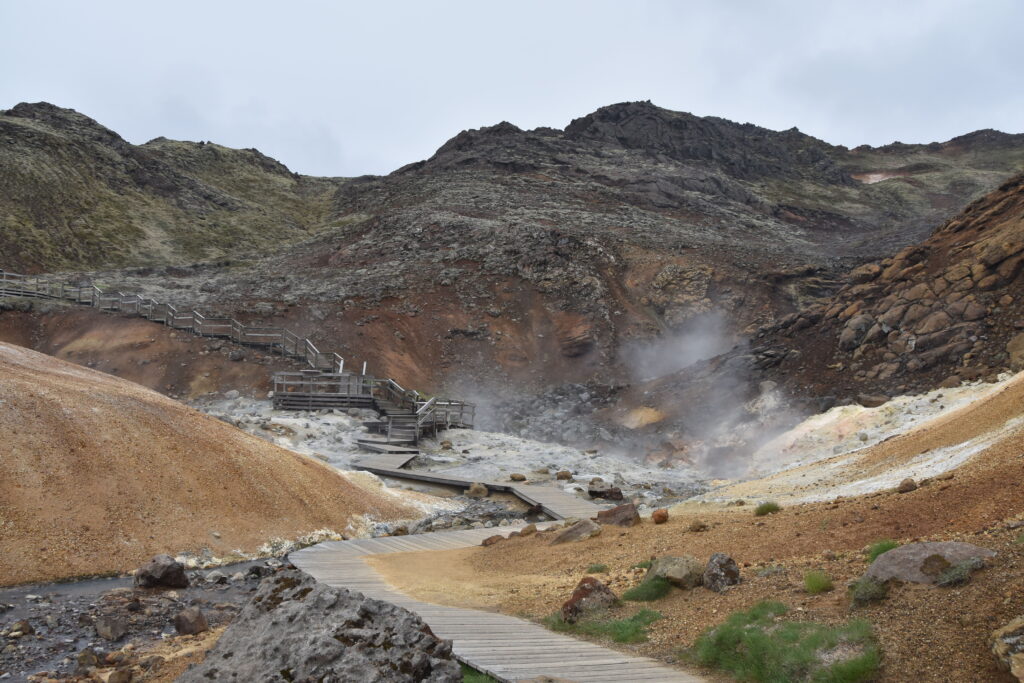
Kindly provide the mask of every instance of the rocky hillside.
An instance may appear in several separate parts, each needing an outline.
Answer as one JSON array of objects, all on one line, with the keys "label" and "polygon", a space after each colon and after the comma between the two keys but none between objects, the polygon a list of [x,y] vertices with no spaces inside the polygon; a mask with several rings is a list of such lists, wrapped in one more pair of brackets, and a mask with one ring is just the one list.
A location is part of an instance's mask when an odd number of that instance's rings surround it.
[{"label": "rocky hillside", "polygon": [[159,138],[137,147],[85,115],[45,103],[21,104],[0,113],[0,268],[28,272],[90,267],[176,263],[231,256],[250,250],[266,250],[307,235],[325,223],[330,197],[342,181],[301,176],[255,150],[234,150],[210,143],[177,142]]},{"label": "rocky hillside", "polygon": [[[272,321],[315,336],[354,359],[369,361],[372,369],[422,387],[447,388],[514,385],[529,389],[593,379],[609,384],[666,374],[684,364],[638,362],[633,356],[636,344],[714,328],[713,351],[834,294],[848,269],[922,240],[935,225],[1024,166],[1024,136],[982,130],[944,143],[849,149],[831,145],[793,129],[781,132],[667,110],[642,102],[611,105],[556,129],[521,130],[508,123],[460,133],[429,158],[382,177],[362,177],[343,183],[291,177],[272,161],[244,152],[158,140],[137,148],[109,143],[205,188],[215,187],[237,205],[275,207],[238,231],[228,228],[180,234],[182,254],[193,236],[219,254],[222,236],[257,248],[272,239],[276,253],[250,257],[229,271],[214,263],[197,268],[106,272],[95,275],[102,284],[157,293],[161,299],[221,308],[238,316]],[[281,243],[305,232],[293,226],[329,226],[288,247]],[[266,228],[278,215],[294,216],[305,209],[306,220]],[[250,216],[248,212],[217,208],[207,219]],[[194,193],[174,201],[202,206]],[[135,227],[152,225],[133,212]],[[11,110],[52,111],[39,105]],[[240,167],[265,184],[244,179]]]},{"label": "rocky hillside", "polygon": [[939,227],[930,237],[889,257],[858,266],[843,277],[844,284],[834,296],[808,307],[756,332],[749,341],[726,353],[698,363],[678,373],[630,388],[605,418],[624,425],[641,405],[656,414],[635,434],[680,456],[697,441],[704,441],[698,458],[736,457],[755,449],[771,431],[801,414],[817,412],[844,401],[878,406],[891,396],[959,385],[963,381],[995,379],[1002,372],[1024,370],[1024,175],[1016,175]]}]

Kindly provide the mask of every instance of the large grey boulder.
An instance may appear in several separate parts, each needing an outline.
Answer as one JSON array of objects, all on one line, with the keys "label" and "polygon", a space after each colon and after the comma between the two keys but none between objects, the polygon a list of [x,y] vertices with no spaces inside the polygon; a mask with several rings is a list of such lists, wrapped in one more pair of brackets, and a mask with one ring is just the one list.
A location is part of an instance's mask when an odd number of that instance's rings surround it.
[{"label": "large grey boulder", "polygon": [[701,585],[705,567],[698,559],[690,555],[683,556],[667,556],[658,558],[653,561],[645,576],[645,582],[660,577],[664,578],[677,588],[688,589]]},{"label": "large grey boulder", "polygon": [[179,683],[207,683],[211,681],[264,681],[270,683],[297,681],[396,683],[423,681],[431,683],[455,683],[462,680],[460,668],[451,652],[451,642],[437,638],[419,617],[400,607],[365,597],[359,593],[320,584],[302,571],[280,572],[264,580],[252,599],[227,629],[201,664],[187,671],[178,679]]},{"label": "large grey boulder", "polygon": [[972,544],[960,542],[922,542],[909,544],[888,551],[879,556],[869,567],[865,576],[879,582],[886,582],[892,580],[907,583],[934,584],[945,569],[974,558],[983,559],[995,556],[995,552]]},{"label": "large grey boulder", "polygon": [[186,574],[184,565],[168,555],[162,554],[156,556],[149,562],[137,570],[134,577],[134,583],[138,586],[146,588],[154,587],[184,588],[189,586],[189,580]]}]

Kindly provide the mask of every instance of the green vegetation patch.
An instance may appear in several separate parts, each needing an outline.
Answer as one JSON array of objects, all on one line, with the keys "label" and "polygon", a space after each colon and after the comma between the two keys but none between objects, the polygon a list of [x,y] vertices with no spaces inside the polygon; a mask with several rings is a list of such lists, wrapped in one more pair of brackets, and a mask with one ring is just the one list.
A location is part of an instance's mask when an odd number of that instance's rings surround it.
[{"label": "green vegetation patch", "polygon": [[888,551],[899,547],[899,543],[891,539],[883,539],[872,544],[868,549],[867,554],[869,563],[874,561],[878,557]]},{"label": "green vegetation patch", "polygon": [[497,683],[498,680],[489,675],[462,663],[461,666],[464,683]]},{"label": "green vegetation patch", "polygon": [[633,601],[646,602],[658,600],[666,596],[671,591],[671,585],[668,580],[663,577],[655,577],[644,581],[638,585],[623,592],[622,599],[628,601]]},{"label": "green vegetation patch", "polygon": [[783,683],[793,681],[810,681],[824,683],[856,683],[870,680],[876,676],[880,661],[880,653],[873,636],[870,624],[859,620],[835,627],[809,622],[781,621],[788,608],[777,602],[762,602],[747,611],[733,613],[722,625],[706,630],[686,656],[702,665],[725,670],[740,680],[770,683]]},{"label": "green vegetation patch", "polygon": [[590,574],[597,573],[607,573],[609,570],[609,566],[606,564],[596,563],[588,566],[585,572]]},{"label": "green vegetation patch", "polygon": [[969,559],[951,566],[941,572],[937,580],[937,585],[944,587],[950,587],[963,585],[969,582],[973,572],[984,567],[984,562],[979,558],[969,558]]},{"label": "green vegetation patch", "polygon": [[868,577],[864,577],[850,585],[850,592],[853,605],[859,607],[875,602],[883,600],[888,596],[889,588],[888,584]]},{"label": "green vegetation patch", "polygon": [[662,618],[661,613],[648,609],[644,609],[629,617],[621,619],[610,619],[606,617],[597,617],[579,621],[575,623],[565,622],[560,613],[556,613],[543,620],[544,625],[554,631],[609,638],[615,642],[624,643],[637,643],[646,641],[648,627],[656,621]]},{"label": "green vegetation patch", "polygon": [[649,569],[652,565],[652,560],[646,560],[633,564],[631,568],[636,569]]},{"label": "green vegetation patch", "polygon": [[832,579],[827,573],[821,570],[811,570],[804,575],[804,586],[806,591],[811,594],[818,594],[830,591],[834,588]]},{"label": "green vegetation patch", "polygon": [[767,501],[760,504],[755,508],[754,513],[757,516],[763,516],[781,511],[781,506],[777,503],[773,501]]}]

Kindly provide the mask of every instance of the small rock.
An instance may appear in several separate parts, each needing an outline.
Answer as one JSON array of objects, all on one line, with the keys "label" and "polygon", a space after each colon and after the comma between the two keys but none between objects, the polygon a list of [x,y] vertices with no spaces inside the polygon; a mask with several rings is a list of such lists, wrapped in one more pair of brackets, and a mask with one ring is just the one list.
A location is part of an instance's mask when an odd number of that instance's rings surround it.
[{"label": "small rock", "polygon": [[917,489],[918,487],[917,483],[911,478],[905,478],[899,485],[896,490],[897,492],[902,494],[911,492]]},{"label": "small rock", "polygon": [[556,479],[558,480],[569,481],[573,479],[571,472],[567,470],[563,470],[556,472]]},{"label": "small rock", "polygon": [[226,574],[219,570],[214,570],[207,573],[204,578],[207,583],[222,584],[227,582],[228,578]]},{"label": "small rock", "polygon": [[98,655],[92,648],[86,648],[77,654],[76,658],[77,670],[80,672],[85,673],[90,669],[99,666],[100,662]]},{"label": "small rock", "polygon": [[521,482],[526,480],[526,475],[519,473],[514,473],[509,476],[511,481]]},{"label": "small rock", "polygon": [[246,579],[246,575],[241,572],[237,572],[230,576],[230,580],[233,582],[241,582]]},{"label": "small rock", "polygon": [[708,562],[703,575],[703,586],[717,592],[724,592],[728,586],[735,585],[740,582],[740,571],[735,561],[725,553],[714,553]]},{"label": "small rock", "polygon": [[575,623],[579,618],[587,613],[607,609],[618,602],[618,597],[603,583],[594,577],[585,577],[579,583],[570,597],[561,607],[562,619],[569,623]]},{"label": "small rock", "polygon": [[623,500],[623,496],[620,489],[600,480],[593,480],[588,485],[588,495],[592,498],[597,498],[609,500]]},{"label": "small rock", "polygon": [[880,394],[876,395],[860,394],[856,397],[857,402],[861,405],[869,408],[878,407],[888,402],[890,397]]},{"label": "small rock", "polygon": [[633,503],[628,503],[605,510],[599,511],[596,517],[596,521],[601,524],[614,525],[624,527],[631,527],[641,523],[641,519],[636,507]]},{"label": "small rock", "polygon": [[652,515],[652,521],[656,524],[662,524],[668,521],[669,515],[666,509],[662,508],[654,511]]},{"label": "small rock", "polygon": [[177,614],[174,618],[174,625],[177,632],[182,635],[193,635],[209,630],[207,619],[198,607],[189,607]]},{"label": "small rock", "polygon": [[483,498],[489,496],[489,490],[483,483],[475,482],[467,489],[465,495],[471,498]]},{"label": "small rock", "polygon": [[440,442],[440,446],[442,450],[453,450],[453,443],[449,440],[444,440]]},{"label": "small rock", "polygon": [[523,527],[519,532],[521,536],[529,536],[535,534],[537,530],[536,524],[531,523]]},{"label": "small rock", "polygon": [[23,635],[30,635],[35,633],[35,630],[31,624],[26,620],[19,620],[12,625],[10,630],[13,632],[19,632]]},{"label": "small rock", "polygon": [[563,530],[551,541],[551,545],[581,541],[601,534],[601,526],[590,520],[581,520]]},{"label": "small rock", "polygon": [[109,641],[116,641],[123,637],[127,631],[127,622],[122,618],[112,615],[102,615],[95,619],[93,625],[98,636]]},{"label": "small rock", "polygon": [[488,537],[484,539],[481,543],[482,546],[487,547],[498,543],[502,541],[506,540],[504,536],[500,534],[496,534]]},{"label": "small rock", "polygon": [[708,527],[707,523],[702,520],[697,519],[690,522],[688,527],[689,531],[694,532],[701,532],[706,531]]},{"label": "small rock", "polygon": [[656,558],[652,563],[645,576],[645,581],[662,576],[674,586],[684,589],[689,589],[702,584],[703,567],[699,560],[691,555],[682,556],[667,556]]}]

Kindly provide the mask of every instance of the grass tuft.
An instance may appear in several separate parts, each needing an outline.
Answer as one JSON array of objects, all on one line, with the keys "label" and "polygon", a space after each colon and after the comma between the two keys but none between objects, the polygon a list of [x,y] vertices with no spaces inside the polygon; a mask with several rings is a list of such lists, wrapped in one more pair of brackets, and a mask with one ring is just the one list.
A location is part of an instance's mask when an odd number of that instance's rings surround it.
[{"label": "grass tuft", "polygon": [[855,607],[861,607],[874,602],[878,602],[885,599],[888,595],[889,587],[887,583],[877,581],[868,577],[863,577],[850,586],[851,599]]},{"label": "grass tuft", "polygon": [[937,585],[943,587],[952,587],[966,584],[970,581],[972,573],[984,566],[984,562],[979,558],[970,558],[962,562],[953,565],[942,571],[937,579]]},{"label": "grass tuft", "polygon": [[638,643],[647,641],[647,628],[663,616],[659,612],[647,609],[643,609],[630,617],[616,620],[599,618],[583,620],[576,623],[569,623],[564,620],[560,613],[555,613],[543,620],[544,625],[555,632],[567,632],[593,636],[606,637],[616,642],[623,643]]},{"label": "grass tuft", "polygon": [[[814,681],[833,683],[859,683],[875,678],[880,664],[880,655],[869,624],[861,620],[835,627],[809,622],[788,622],[779,620],[788,610],[779,602],[762,602],[747,611],[733,613],[721,626],[706,630],[686,656],[700,664],[718,668],[730,673],[739,680],[772,683],[787,681]],[[854,655],[831,663],[829,654],[850,649]]]},{"label": "grass tuft", "polygon": [[498,680],[487,674],[477,670],[463,663],[461,665],[463,678],[462,679],[464,683],[497,683]]},{"label": "grass tuft", "polygon": [[596,573],[607,573],[609,570],[609,566],[606,564],[590,564],[586,570],[586,572],[591,574]]},{"label": "grass tuft", "polygon": [[754,511],[755,516],[763,516],[781,511],[781,506],[777,503],[773,501],[766,501],[757,506]]},{"label": "grass tuft", "polygon": [[622,599],[628,601],[640,601],[645,602],[654,601],[663,598],[669,593],[671,586],[668,580],[663,577],[655,577],[644,581],[638,585],[623,592]]},{"label": "grass tuft", "polygon": [[891,539],[883,539],[872,544],[869,548],[867,554],[869,563],[873,562],[878,557],[888,551],[899,547],[899,543]]},{"label": "grass tuft", "polygon": [[818,594],[830,591],[834,588],[832,579],[827,573],[821,570],[813,570],[808,572],[804,576],[804,586],[806,591],[811,594]]},{"label": "grass tuft", "polygon": [[630,567],[636,569],[649,569],[652,565],[652,560],[645,560],[635,564]]}]

